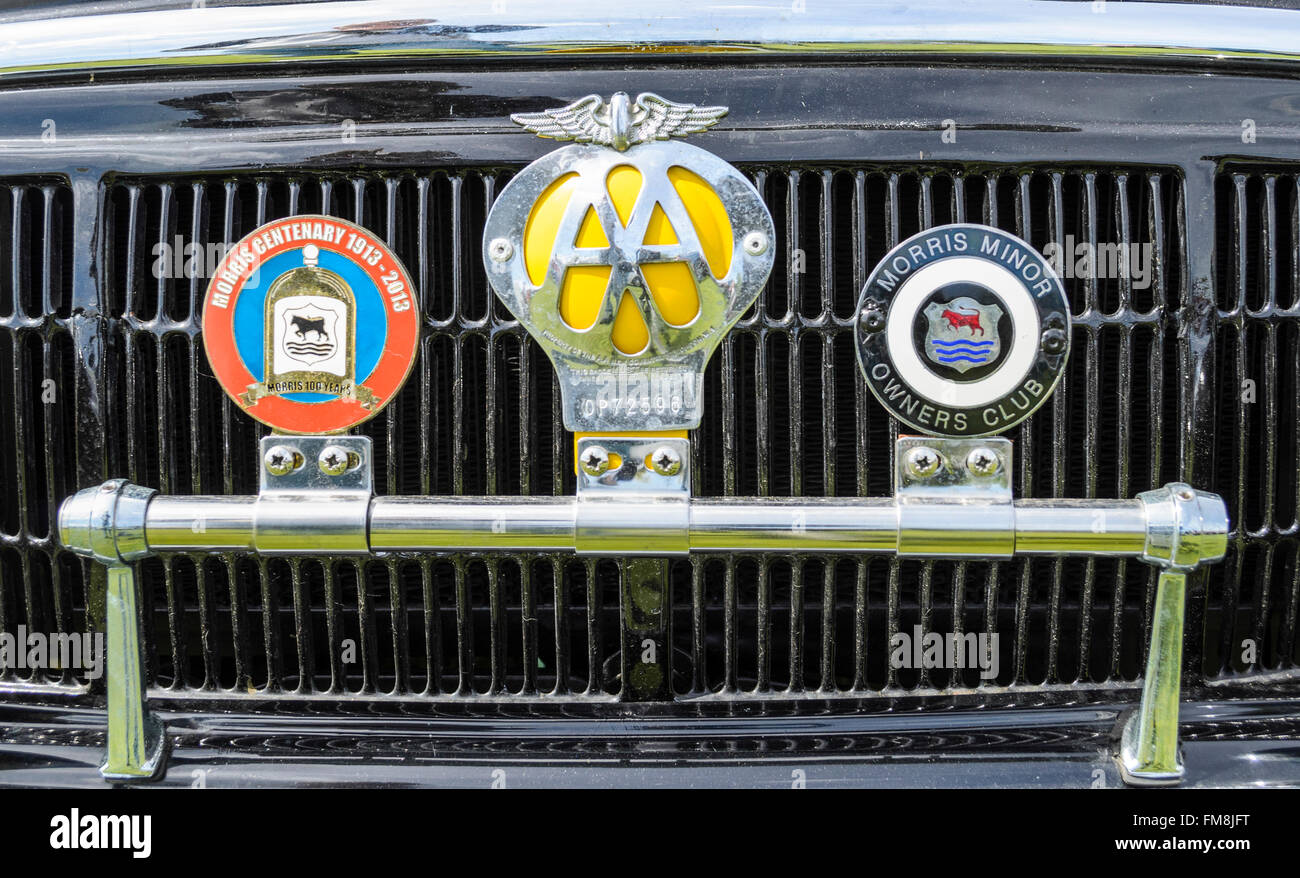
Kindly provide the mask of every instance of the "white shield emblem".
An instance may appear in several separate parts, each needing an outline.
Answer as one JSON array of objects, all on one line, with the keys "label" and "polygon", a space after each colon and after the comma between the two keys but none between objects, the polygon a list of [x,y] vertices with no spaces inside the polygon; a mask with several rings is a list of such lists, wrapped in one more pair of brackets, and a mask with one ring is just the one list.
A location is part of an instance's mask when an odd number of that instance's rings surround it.
[{"label": "white shield emblem", "polygon": [[947,302],[933,302],[923,310],[929,322],[924,344],[926,355],[934,362],[962,373],[996,361],[1001,351],[1001,341],[998,329],[998,323],[1004,312],[997,304],[984,305],[969,297],[961,296]]},{"label": "white shield emblem", "polygon": [[294,296],[277,301],[275,309],[276,354],[275,372],[280,373],[309,368],[342,376],[346,371],[345,359],[338,328],[344,304],[337,300],[325,297],[307,296]]}]

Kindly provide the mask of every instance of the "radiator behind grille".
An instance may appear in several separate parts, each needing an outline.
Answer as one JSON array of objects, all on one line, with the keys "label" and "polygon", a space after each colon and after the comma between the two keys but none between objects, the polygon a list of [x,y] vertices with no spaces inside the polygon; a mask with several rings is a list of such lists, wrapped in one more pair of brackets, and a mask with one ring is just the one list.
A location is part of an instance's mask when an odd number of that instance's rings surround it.
[{"label": "radiator behind grille", "polygon": [[[811,496],[888,494],[896,430],[859,379],[850,333],[858,291],[870,269],[894,243],[923,228],[954,221],[988,222],[1031,240],[1150,244],[1157,269],[1147,289],[1117,280],[1065,279],[1077,325],[1070,367],[1051,403],[1015,432],[1018,496],[1125,497],[1177,478],[1178,323],[1184,292],[1180,188],[1175,172],[1070,169],[974,174],[936,168],[747,166],[777,220],[780,257],[767,290],[716,353],[706,376],[705,421],[693,438],[697,495]],[[105,204],[109,471],[169,493],[254,493],[260,427],[234,408],[208,373],[197,317],[207,279],[155,276],[165,246],[232,242],[267,220],[310,211],[343,216],[382,234],[407,265],[420,291],[424,320],[418,368],[395,404],[361,430],[375,440],[378,493],[567,494],[574,491],[570,437],[562,428],[550,362],[489,293],[479,254],[482,221],[509,168],[355,177],[284,176],[122,181],[109,188]],[[463,554],[419,558],[270,560],[239,556],[167,556],[142,564],[149,679],[157,690],[292,693],[605,697],[618,691],[618,566],[612,561],[531,555],[496,557]],[[1110,559],[929,562],[803,555],[793,557],[697,556],[671,565],[675,684],[679,696],[928,694],[978,686],[1098,688],[1138,679],[1148,631],[1153,581],[1147,566]],[[1220,181],[1220,312],[1218,382],[1225,388],[1255,374],[1259,404],[1222,394],[1219,440],[1235,449],[1269,447],[1268,455],[1217,453],[1216,484],[1237,523],[1230,566],[1210,575],[1206,632],[1190,632],[1188,647],[1209,676],[1296,664],[1295,463],[1297,342],[1294,292],[1295,178],[1245,173]],[[2,628],[43,612],[74,628],[84,625],[82,570],[49,544],[51,505],[71,490],[71,399],[35,417],[31,376],[72,369],[63,293],[50,293],[50,317],[30,326],[31,286],[12,282],[28,299],[0,298],[3,437],[52,437],[43,483],[31,454],[5,463],[5,496],[22,499],[4,515]],[[982,683],[975,672],[891,670],[888,636],[914,628],[999,633],[1001,674]],[[62,260],[59,236],[32,237],[31,223],[69,209],[64,189],[23,186],[23,206],[4,210],[8,258],[47,273]],[[1250,668],[1232,658],[1242,630],[1258,634],[1266,647]]]}]

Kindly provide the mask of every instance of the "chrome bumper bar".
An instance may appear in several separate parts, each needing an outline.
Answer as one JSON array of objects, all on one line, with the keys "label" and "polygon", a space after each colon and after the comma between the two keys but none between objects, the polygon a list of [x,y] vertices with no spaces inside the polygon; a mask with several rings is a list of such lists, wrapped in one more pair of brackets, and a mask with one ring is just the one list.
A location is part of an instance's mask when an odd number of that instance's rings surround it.
[{"label": "chrome bumper bar", "polygon": [[[110,482],[72,496],[60,511],[60,536],[74,551],[100,543],[142,553],[247,551],[267,555],[366,555],[379,552],[520,551],[574,552],[599,555],[683,555],[693,551],[783,554],[794,552],[894,553],[911,557],[1007,558],[1016,555],[1081,555],[1133,557],[1160,565],[1169,557],[1168,541],[1176,540],[1200,562],[1222,558],[1227,524],[1222,500],[1178,483],[1126,500],[1018,500],[1003,515],[980,503],[905,504],[895,498],[741,499],[690,498],[680,505],[651,499],[618,504],[632,514],[611,519],[592,514],[587,501],[571,498],[379,497],[369,498],[303,496],[269,503],[262,497],[162,496],[123,482]],[[314,508],[323,501],[335,506],[329,527]],[[282,514],[285,506],[296,506],[295,515]],[[653,546],[641,537],[654,531]]]},{"label": "chrome bumper bar", "polygon": [[377,497],[373,495],[369,440],[362,437],[270,437],[263,441],[262,485],[256,497],[165,496],[119,479],[81,491],[63,503],[59,513],[59,538],[70,550],[108,565],[108,638],[109,754],[102,773],[116,781],[150,777],[160,769],[163,738],[145,708],[131,562],[152,554],[175,552],[252,552],[272,556],[447,552],[572,552],[591,555],[660,557],[702,552],[785,554],[797,552],[885,553],[918,558],[1007,558],[1017,555],[1087,555],[1137,558],[1160,569],[1142,704],[1125,728],[1118,759],[1125,777],[1135,783],[1175,783],[1183,774],[1176,743],[1186,572],[1224,557],[1229,523],[1223,499],[1177,482],[1127,500],[1013,499],[1009,440],[901,438],[896,446],[895,495],[889,498],[691,498],[688,444],[683,439],[585,437],[578,440],[578,489],[575,497]]}]

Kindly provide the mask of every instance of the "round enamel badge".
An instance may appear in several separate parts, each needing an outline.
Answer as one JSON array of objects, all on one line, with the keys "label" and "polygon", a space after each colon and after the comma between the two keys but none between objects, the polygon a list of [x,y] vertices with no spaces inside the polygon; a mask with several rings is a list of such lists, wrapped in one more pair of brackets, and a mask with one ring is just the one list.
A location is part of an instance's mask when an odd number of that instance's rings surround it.
[{"label": "round enamel badge", "polygon": [[203,308],[203,338],[208,359],[219,383],[245,412],[283,434],[340,433],[374,416],[397,394],[413,366],[418,338],[418,315],[411,280],[393,252],[366,229],[333,217],[306,214],[264,224],[231,247],[219,265],[209,285]]},{"label": "round enamel badge", "polygon": [[855,331],[860,366],[875,397],[890,413],[912,428],[935,435],[975,437],[1001,433],[1026,419],[1053,393],[1068,358],[1070,343],[1070,311],[1064,288],[1047,261],[1028,242],[995,228],[976,224],[955,224],[931,228],[900,243],[876,266],[861,293]]}]

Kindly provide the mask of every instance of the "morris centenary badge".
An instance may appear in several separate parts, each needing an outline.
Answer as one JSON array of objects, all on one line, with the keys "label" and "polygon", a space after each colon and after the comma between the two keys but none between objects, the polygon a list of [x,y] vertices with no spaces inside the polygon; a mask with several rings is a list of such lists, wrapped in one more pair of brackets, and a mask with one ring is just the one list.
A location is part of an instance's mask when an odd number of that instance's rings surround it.
[{"label": "morris centenary badge", "polygon": [[995,228],[973,224],[954,224],[927,229],[896,246],[874,269],[861,294],[855,332],[860,366],[874,395],[893,415],[912,428],[935,435],[976,437],[999,433],[1025,420],[1053,392],[1068,357],[1070,341],[1070,312],[1063,286],[1045,259],[1028,242]]},{"label": "morris centenary badge", "polygon": [[395,255],[370,232],[344,220],[307,214],[270,222],[253,231],[229,250],[210,282],[203,308],[203,336],[208,359],[220,384],[244,411],[282,434],[339,433],[376,415],[401,388],[414,362],[418,332],[418,315],[410,279]]},{"label": "morris centenary badge", "polygon": [[565,426],[572,431],[659,431],[696,428],[700,420],[703,372],[714,347],[759,295],[773,264],[774,225],[758,192],[739,171],[713,154],[668,138],[706,130],[727,112],[726,108],[679,104],[645,92],[633,102],[620,91],[607,104],[593,94],[560,109],[511,116],[514,121],[541,136],[579,142],[551,152],[526,167],[500,192],[486,220],[483,258],[494,292],[549,354],[560,378]]}]

